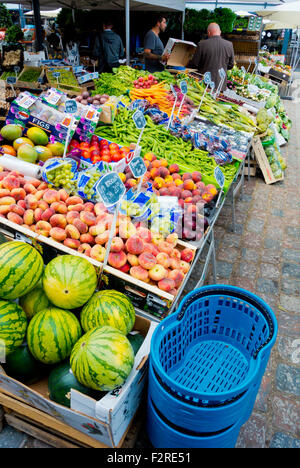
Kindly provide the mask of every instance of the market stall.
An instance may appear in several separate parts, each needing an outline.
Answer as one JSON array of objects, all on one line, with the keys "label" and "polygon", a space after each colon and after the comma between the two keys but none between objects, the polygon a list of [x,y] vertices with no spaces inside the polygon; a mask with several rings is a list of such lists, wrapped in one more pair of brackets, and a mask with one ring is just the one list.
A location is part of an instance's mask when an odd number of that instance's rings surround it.
[{"label": "market stall", "polygon": [[[0,148],[0,268],[4,273],[1,281],[0,344],[4,342],[10,356],[0,375],[0,404],[19,406],[14,400],[21,401],[29,417],[34,407],[49,421],[54,418],[67,427],[84,434],[86,445],[91,437],[97,446],[121,447],[142,399],[152,335],[162,319],[173,314],[183,299],[185,286],[206,250],[202,272],[194,287],[203,286],[210,261],[216,278],[214,227],[226,201],[231,204],[233,230],[235,225],[235,198],[243,188],[245,174],[253,158],[268,185],[283,180],[286,163],[279,148],[288,142],[291,123],[279,96],[278,86],[269,79],[235,66],[227,75],[230,89],[223,93],[213,85],[209,71],[203,77],[186,69],[176,73],[165,71],[151,74],[122,65],[111,73],[88,73],[83,64],[73,67],[63,61],[39,61],[39,67],[28,67],[17,53],[7,59],[4,55],[0,80],[5,93],[10,90],[14,96],[4,98]],[[13,314],[14,324],[6,319],[6,314]],[[219,73],[223,81],[227,76],[222,68]]]}]

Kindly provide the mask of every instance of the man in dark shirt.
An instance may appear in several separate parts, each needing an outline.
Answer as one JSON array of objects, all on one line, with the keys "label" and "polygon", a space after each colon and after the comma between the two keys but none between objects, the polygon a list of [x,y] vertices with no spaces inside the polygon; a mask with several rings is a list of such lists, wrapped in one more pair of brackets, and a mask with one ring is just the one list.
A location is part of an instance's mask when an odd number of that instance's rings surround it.
[{"label": "man in dark shirt", "polygon": [[169,54],[163,55],[164,50],[164,46],[159,36],[160,33],[165,31],[167,26],[167,22],[165,17],[161,16],[156,18],[154,25],[152,29],[148,31],[144,39],[144,46],[145,66],[146,70],[152,73],[158,71],[164,71],[164,65],[160,62],[168,62]]},{"label": "man in dark shirt", "polygon": [[111,72],[113,68],[120,67],[119,59],[122,59],[124,56],[124,48],[122,40],[120,36],[113,31],[112,32],[113,25],[111,21],[106,21],[103,26],[103,32],[99,35],[96,36],[93,53],[94,57],[98,59],[98,68],[100,73],[105,72]]},{"label": "man in dark shirt", "polygon": [[[222,67],[227,75],[227,70],[233,69],[234,63],[234,51],[232,43],[220,37],[221,35],[221,31],[219,25],[215,23],[211,23],[207,28],[208,39],[199,42],[192,60],[190,66],[198,69],[199,73],[203,74],[207,72],[211,72],[211,78],[215,85],[216,90],[221,79],[219,73],[219,71]],[[222,87],[222,91],[226,90],[227,84],[226,77]]]}]

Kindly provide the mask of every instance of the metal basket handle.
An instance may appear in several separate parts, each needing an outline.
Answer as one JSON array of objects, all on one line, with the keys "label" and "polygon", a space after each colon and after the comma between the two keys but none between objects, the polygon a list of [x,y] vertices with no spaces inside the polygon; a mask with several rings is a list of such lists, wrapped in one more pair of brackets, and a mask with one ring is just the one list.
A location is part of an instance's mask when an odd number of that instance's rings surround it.
[{"label": "metal basket handle", "polygon": [[228,289],[228,290],[216,287],[216,288],[207,290],[206,288],[200,288],[195,290],[191,295],[183,304],[180,311],[177,316],[177,320],[180,321],[182,320],[188,308],[192,303],[201,298],[214,295],[228,296],[233,294],[235,299],[247,300],[247,302],[256,308],[261,312],[268,324],[270,332],[268,337],[265,342],[260,345],[254,352],[252,358],[256,359],[260,351],[272,340],[275,330],[274,323],[270,314],[266,307],[247,294],[247,292],[241,292],[234,290],[235,291]]}]

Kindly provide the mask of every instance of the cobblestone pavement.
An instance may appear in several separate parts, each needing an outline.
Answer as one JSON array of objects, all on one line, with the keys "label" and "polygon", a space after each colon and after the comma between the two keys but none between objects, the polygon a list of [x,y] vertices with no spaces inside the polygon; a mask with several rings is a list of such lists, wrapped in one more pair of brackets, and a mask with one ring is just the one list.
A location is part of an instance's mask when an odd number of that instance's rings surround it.
[{"label": "cobblestone pavement", "polygon": [[[293,122],[293,127],[289,144],[282,148],[283,155],[287,157],[288,163],[284,181],[271,185],[266,185],[261,177],[251,177],[250,181],[246,178],[243,198],[238,199],[236,206],[236,232],[231,232],[231,206],[225,206],[216,224],[215,231],[217,259],[217,282],[221,284],[230,284],[244,288],[258,295],[270,305],[276,315],[279,327],[277,340],[274,347],[259,391],[254,409],[249,420],[242,426],[236,447],[241,448],[300,448],[300,106],[294,101],[283,101]],[[0,447],[46,447],[48,446],[19,432],[6,425],[0,436]],[[145,431],[142,429],[136,448],[150,447]],[[192,278],[196,284],[199,278],[199,270],[195,269]],[[212,283],[212,278],[209,274],[205,282]],[[188,282],[193,287],[193,281]]]}]

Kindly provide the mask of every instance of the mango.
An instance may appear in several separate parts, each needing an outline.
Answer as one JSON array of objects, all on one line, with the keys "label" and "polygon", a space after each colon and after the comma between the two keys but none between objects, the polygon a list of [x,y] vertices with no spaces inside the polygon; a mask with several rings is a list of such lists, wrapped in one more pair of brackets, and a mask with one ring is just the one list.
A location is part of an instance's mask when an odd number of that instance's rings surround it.
[{"label": "mango", "polygon": [[38,157],[38,154],[34,148],[27,144],[24,144],[20,146],[17,152],[17,158],[31,163],[35,163]]},{"label": "mango", "polygon": [[55,143],[51,143],[47,145],[47,148],[52,152],[53,156],[58,157],[59,157],[63,156],[64,150],[64,145],[61,143],[57,142]]},{"label": "mango", "polygon": [[24,137],[21,137],[14,140],[13,145],[14,149],[17,151],[19,147],[23,144],[27,144],[31,146],[32,147],[34,147],[34,143],[28,138]]},{"label": "mango", "polygon": [[39,160],[44,162],[53,157],[53,155],[50,149],[45,146],[35,146],[34,148],[38,154],[38,158]]},{"label": "mango", "polygon": [[21,126],[13,124],[9,124],[7,125],[6,125],[2,128],[0,133],[3,138],[9,141],[13,141],[16,139],[21,137],[23,132],[23,130]]},{"label": "mango", "polygon": [[49,140],[47,135],[45,131],[37,127],[32,127],[27,130],[27,137],[36,145],[43,145],[43,146],[47,145]]}]

